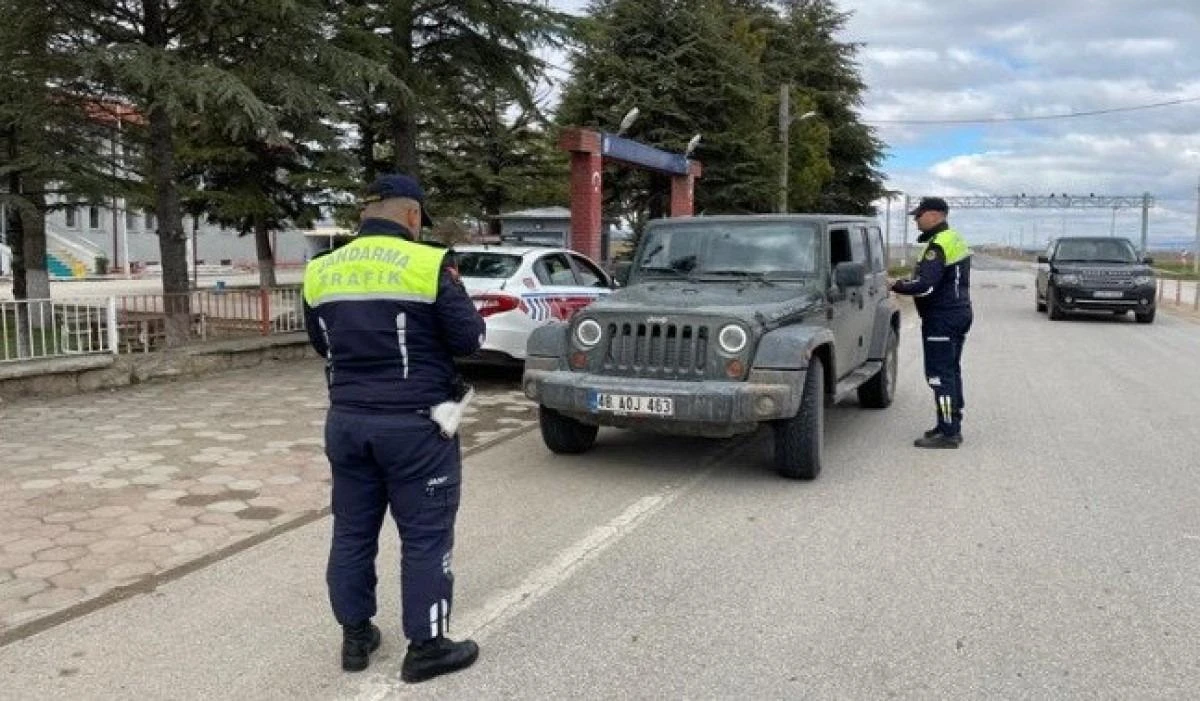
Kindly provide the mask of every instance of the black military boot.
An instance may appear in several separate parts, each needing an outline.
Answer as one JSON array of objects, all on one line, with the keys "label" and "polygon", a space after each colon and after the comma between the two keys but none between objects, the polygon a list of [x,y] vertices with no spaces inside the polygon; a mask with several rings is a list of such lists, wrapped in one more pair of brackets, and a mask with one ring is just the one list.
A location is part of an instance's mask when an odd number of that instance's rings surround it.
[{"label": "black military boot", "polygon": [[961,435],[951,436],[945,436],[939,432],[931,436],[927,435],[914,441],[914,446],[919,448],[936,449],[956,449],[961,445],[963,440]]},{"label": "black military boot", "polygon": [[923,435],[924,438],[929,439],[942,435],[940,427],[935,427],[931,429],[924,432]]},{"label": "black military boot", "polygon": [[401,677],[404,682],[413,683],[424,681],[440,675],[456,671],[470,666],[476,661],[479,651],[478,645],[470,640],[456,642],[444,637],[440,636],[432,639],[410,644],[402,666]]},{"label": "black military boot", "polygon": [[351,626],[343,626],[342,667],[344,671],[362,671],[368,667],[370,654],[380,647],[381,641],[381,634],[380,629],[369,621]]}]

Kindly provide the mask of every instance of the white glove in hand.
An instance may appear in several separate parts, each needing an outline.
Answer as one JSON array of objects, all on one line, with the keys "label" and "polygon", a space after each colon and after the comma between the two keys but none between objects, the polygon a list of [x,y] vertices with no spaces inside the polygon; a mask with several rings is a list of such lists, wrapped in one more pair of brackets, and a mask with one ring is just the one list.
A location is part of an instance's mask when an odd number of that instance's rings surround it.
[{"label": "white glove in hand", "polygon": [[475,393],[474,389],[470,388],[460,401],[446,401],[431,408],[430,417],[440,427],[442,436],[447,439],[455,435],[468,405],[473,398]]}]

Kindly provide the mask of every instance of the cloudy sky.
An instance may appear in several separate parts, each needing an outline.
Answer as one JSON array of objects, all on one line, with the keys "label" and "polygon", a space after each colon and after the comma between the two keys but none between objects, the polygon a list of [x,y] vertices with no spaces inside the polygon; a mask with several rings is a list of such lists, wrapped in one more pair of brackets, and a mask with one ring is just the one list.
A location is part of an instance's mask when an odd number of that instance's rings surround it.
[{"label": "cloudy sky", "polygon": [[[1200,0],[842,0],[838,5],[853,14],[842,39],[862,43],[859,59],[869,90],[861,117],[877,127],[889,150],[883,167],[890,188],[913,194],[1079,194],[1136,195],[1149,191],[1156,200],[1149,219],[1151,243],[1176,244],[1194,241],[1200,164]],[[952,222],[972,239],[1032,243],[1063,234],[1111,233],[1140,239],[1140,210],[1057,211],[963,210],[951,213]],[[578,13],[587,4],[582,0],[552,0],[555,7]],[[893,238],[899,239],[900,202],[895,202],[892,216]],[[1192,102],[1142,109],[1127,109],[1187,99]],[[1107,114],[1058,118],[1063,115],[1120,109]]]}]

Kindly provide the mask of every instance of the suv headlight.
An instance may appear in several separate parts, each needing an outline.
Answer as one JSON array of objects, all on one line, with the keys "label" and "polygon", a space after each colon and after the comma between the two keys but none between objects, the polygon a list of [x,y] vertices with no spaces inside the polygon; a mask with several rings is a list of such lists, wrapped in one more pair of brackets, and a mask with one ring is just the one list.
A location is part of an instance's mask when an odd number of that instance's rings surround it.
[{"label": "suv headlight", "polygon": [[576,326],[574,335],[576,343],[583,349],[589,349],[594,347],[600,342],[603,332],[601,325],[593,319],[584,319]]},{"label": "suv headlight", "polygon": [[1058,284],[1070,286],[1080,285],[1080,277],[1078,274],[1070,273],[1059,273],[1055,275],[1055,280]]},{"label": "suv headlight", "polygon": [[723,327],[718,334],[717,340],[722,351],[728,354],[736,354],[742,351],[746,346],[748,342],[748,335],[744,328],[735,324],[730,324]]},{"label": "suv headlight", "polygon": [[1133,284],[1136,286],[1153,286],[1156,282],[1156,278],[1152,275],[1139,275],[1133,277]]}]

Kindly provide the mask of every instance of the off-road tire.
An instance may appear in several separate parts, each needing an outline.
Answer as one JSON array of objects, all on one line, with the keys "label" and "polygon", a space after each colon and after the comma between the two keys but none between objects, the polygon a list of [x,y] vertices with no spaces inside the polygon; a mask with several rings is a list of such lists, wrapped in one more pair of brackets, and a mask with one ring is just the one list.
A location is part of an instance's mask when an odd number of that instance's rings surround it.
[{"label": "off-road tire", "polygon": [[784,477],[803,480],[812,480],[818,476],[822,467],[824,434],[825,380],[822,361],[815,354],[811,359],[805,375],[800,406],[796,416],[773,423],[775,442],[774,460],[777,472]]},{"label": "off-road tire", "polygon": [[873,377],[858,388],[857,392],[860,405],[865,408],[882,409],[889,407],[894,400],[897,379],[898,361],[898,337],[895,329],[889,328],[888,333],[885,356],[880,371]]},{"label": "off-road tire", "polygon": [[598,427],[582,423],[545,406],[539,406],[539,422],[543,440],[548,449],[557,454],[580,454],[588,451],[593,447],[598,431]]}]

